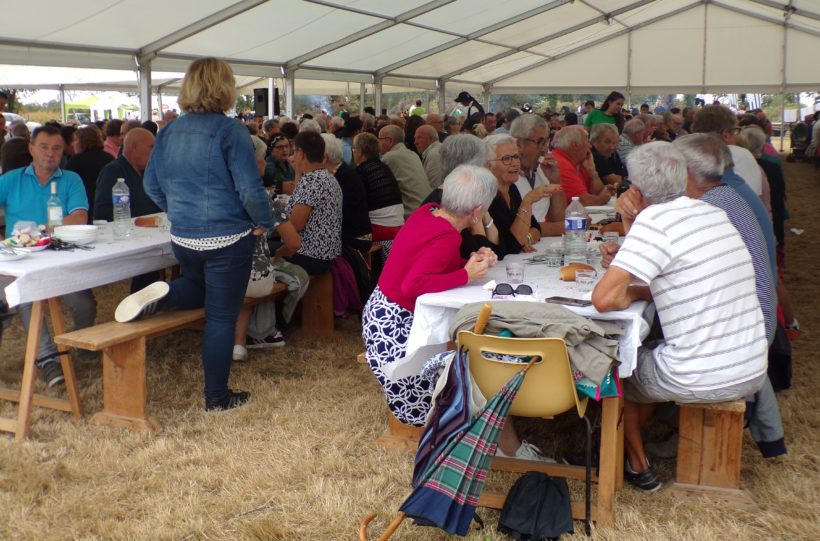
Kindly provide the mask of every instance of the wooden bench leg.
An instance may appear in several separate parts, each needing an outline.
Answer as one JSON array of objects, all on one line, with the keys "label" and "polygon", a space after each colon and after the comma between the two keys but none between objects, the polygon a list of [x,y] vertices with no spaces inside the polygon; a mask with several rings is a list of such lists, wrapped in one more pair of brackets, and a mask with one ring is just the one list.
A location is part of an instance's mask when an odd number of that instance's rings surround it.
[{"label": "wooden bench leg", "polygon": [[749,495],[740,488],[740,476],[742,451],[744,403],[732,403],[707,405],[680,404],[679,440],[676,481],[670,490],[674,495],[689,499],[699,499],[705,497],[718,500],[723,504],[743,509],[752,509],[756,507]]},{"label": "wooden bench leg", "polygon": [[407,425],[398,420],[389,410],[388,413],[388,429],[376,440],[376,444],[380,446],[401,449],[416,450],[424,428]]},{"label": "wooden bench leg", "polygon": [[314,335],[325,337],[331,337],[334,332],[333,291],[333,281],[331,273],[327,272],[312,279],[306,293],[301,300],[302,329]]},{"label": "wooden bench leg", "polygon": [[158,424],[147,415],[146,350],[146,340],[144,336],[127,342],[107,348],[103,350],[103,410],[92,417],[94,423],[145,431],[155,430]]}]

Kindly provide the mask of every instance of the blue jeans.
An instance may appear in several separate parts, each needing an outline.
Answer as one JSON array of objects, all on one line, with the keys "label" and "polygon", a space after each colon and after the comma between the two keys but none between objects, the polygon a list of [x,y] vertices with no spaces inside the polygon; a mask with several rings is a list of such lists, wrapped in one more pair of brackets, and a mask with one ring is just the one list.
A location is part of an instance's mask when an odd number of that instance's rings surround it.
[{"label": "blue jeans", "polygon": [[249,234],[228,247],[212,250],[198,251],[171,244],[174,254],[181,267],[182,276],[170,284],[170,290],[162,309],[186,309],[205,308],[205,328],[202,340],[202,360],[205,380],[204,391],[207,400],[221,400],[227,396],[236,322],[243,303],[251,270],[254,236]]}]

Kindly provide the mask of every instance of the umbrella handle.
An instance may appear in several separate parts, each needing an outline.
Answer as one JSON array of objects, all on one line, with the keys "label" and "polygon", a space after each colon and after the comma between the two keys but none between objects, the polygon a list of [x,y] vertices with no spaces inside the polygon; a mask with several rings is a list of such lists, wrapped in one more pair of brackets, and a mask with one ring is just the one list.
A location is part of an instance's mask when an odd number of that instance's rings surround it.
[{"label": "umbrella handle", "polygon": [[492,308],[490,303],[485,303],[478,314],[474,329],[474,334],[483,334],[489,321],[490,316],[491,314]]},{"label": "umbrella handle", "polygon": [[[399,527],[405,516],[405,512],[399,512],[395,519],[390,523],[384,533],[379,537],[379,541],[386,541],[395,531]],[[359,537],[360,541],[367,541],[367,525],[376,517],[375,513],[364,518],[359,529]]]}]

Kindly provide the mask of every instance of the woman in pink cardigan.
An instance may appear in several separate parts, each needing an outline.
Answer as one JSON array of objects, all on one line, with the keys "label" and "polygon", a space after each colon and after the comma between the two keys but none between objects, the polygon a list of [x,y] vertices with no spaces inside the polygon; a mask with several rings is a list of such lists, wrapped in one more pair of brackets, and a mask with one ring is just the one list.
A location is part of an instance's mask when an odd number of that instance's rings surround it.
[{"label": "woman in pink cardigan", "polygon": [[465,285],[484,277],[489,267],[498,260],[489,248],[482,248],[466,261],[460,257],[461,231],[481,219],[497,192],[496,178],[489,170],[474,166],[460,166],[444,179],[441,206],[434,203],[423,205],[411,214],[396,238],[378,283],[366,305],[362,317],[363,335],[368,363],[384,389],[388,405],[394,415],[403,423],[421,426],[430,407],[431,384],[417,375],[396,381],[389,381],[382,373],[382,367],[403,357],[412,324],[416,298],[423,294],[442,291]]}]

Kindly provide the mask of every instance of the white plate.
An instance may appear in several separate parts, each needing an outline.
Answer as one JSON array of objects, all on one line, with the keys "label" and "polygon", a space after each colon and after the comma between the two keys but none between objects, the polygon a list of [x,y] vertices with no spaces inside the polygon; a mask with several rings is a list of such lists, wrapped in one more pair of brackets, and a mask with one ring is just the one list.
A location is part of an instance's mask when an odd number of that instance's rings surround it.
[{"label": "white plate", "polygon": [[28,253],[38,252],[46,249],[50,245],[41,245],[43,246],[25,247],[14,247],[14,250],[17,251],[21,252]]},{"label": "white plate", "polygon": [[21,259],[28,256],[28,254],[24,252],[19,251],[16,248],[14,254],[8,254],[0,251],[0,261],[13,261]]}]

